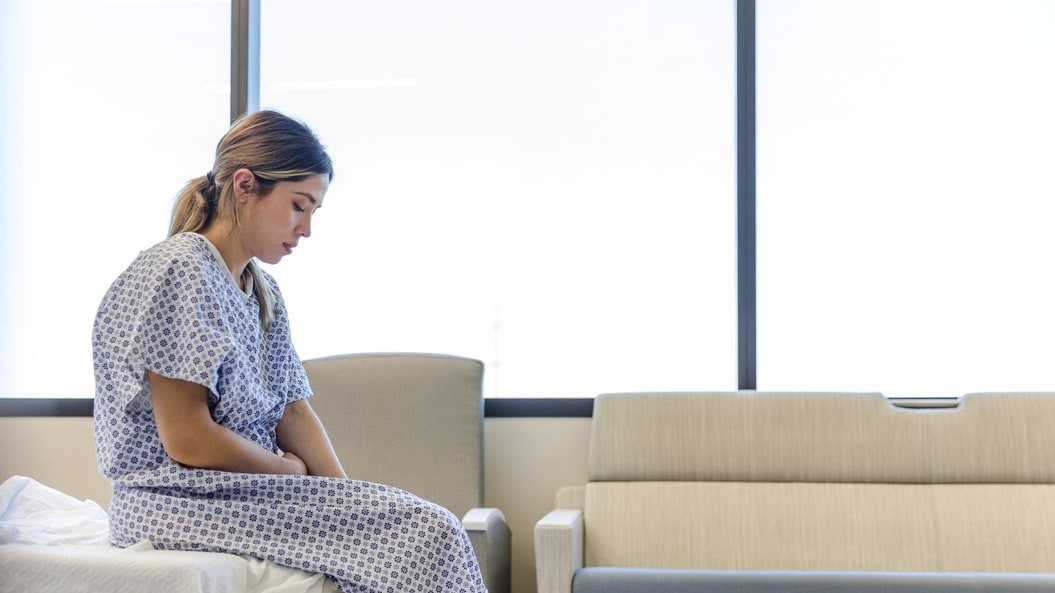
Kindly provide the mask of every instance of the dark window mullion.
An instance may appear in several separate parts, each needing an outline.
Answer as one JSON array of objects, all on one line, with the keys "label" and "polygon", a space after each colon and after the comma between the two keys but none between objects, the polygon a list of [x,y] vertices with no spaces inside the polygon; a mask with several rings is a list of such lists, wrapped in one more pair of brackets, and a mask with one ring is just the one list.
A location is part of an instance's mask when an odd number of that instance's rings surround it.
[{"label": "dark window mullion", "polygon": [[756,347],[757,334],[756,321],[757,307],[756,232],[755,133],[755,0],[737,0],[737,238],[738,390],[754,390],[757,386]]},{"label": "dark window mullion", "polygon": [[260,19],[260,0],[232,0],[231,23],[231,121],[233,122],[243,115],[259,109]]}]

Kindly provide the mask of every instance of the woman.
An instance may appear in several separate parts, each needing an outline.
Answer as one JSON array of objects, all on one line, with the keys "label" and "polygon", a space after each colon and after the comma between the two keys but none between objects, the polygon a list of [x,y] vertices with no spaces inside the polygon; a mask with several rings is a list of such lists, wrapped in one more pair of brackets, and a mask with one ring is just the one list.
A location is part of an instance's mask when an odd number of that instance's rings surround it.
[{"label": "woman", "polygon": [[260,111],[238,120],[218,144],[213,170],[185,185],[174,206],[169,238],[140,254],[110,287],[98,311],[92,335],[96,381],[95,426],[99,467],[115,488],[110,513],[112,542],[123,547],[146,539],[159,548],[229,552],[250,555],[333,577],[341,591],[483,591],[482,578],[466,534],[452,513],[396,488],[348,479],[319,420],[306,400],[311,393],[303,367],[291,343],[287,314],[277,284],[255,262],[277,263],[311,234],[311,219],[323,203],[333,173],[330,158],[314,134],[303,124],[274,111]]}]

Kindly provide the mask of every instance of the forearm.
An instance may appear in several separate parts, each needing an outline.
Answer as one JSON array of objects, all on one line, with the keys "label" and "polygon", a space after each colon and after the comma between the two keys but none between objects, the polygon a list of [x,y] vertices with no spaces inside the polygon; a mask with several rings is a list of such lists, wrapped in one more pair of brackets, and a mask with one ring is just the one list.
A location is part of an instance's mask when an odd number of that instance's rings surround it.
[{"label": "forearm", "polygon": [[303,474],[305,470],[302,464],[293,459],[284,457],[266,449],[223,426],[213,423],[196,429],[196,436],[180,449],[177,457],[170,452],[170,456],[179,463],[192,467],[242,473],[275,474]]},{"label": "forearm", "polygon": [[304,461],[310,475],[348,478],[334,450],[322,423],[306,400],[299,400],[286,406],[283,416],[277,427],[277,435],[280,448],[285,451],[290,451]]}]

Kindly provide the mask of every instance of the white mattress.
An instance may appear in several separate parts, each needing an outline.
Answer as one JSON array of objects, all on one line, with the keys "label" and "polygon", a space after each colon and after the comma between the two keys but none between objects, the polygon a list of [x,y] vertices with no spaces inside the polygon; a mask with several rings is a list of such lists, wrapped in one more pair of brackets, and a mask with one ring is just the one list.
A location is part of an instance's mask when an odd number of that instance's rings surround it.
[{"label": "white mattress", "polygon": [[322,575],[305,572],[262,560],[233,554],[156,550],[148,541],[123,549],[108,544],[108,525],[105,511],[92,501],[80,501],[21,476],[15,476],[0,484],[0,593],[29,593],[61,591],[65,593],[138,593],[146,591],[161,591],[179,593],[328,593],[336,590],[333,582]]}]

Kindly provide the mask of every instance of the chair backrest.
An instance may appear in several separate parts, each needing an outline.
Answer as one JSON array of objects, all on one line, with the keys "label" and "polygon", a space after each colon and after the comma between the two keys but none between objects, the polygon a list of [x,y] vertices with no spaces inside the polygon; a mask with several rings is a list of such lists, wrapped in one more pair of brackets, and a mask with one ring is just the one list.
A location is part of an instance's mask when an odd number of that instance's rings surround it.
[{"label": "chair backrest", "polygon": [[483,499],[483,408],[482,389],[483,365],[480,361],[449,355],[405,353],[370,353],[341,355],[307,360],[303,362],[315,395],[309,401],[326,428],[336,451],[350,478],[396,486],[445,507],[460,517],[471,508],[481,506]]}]

